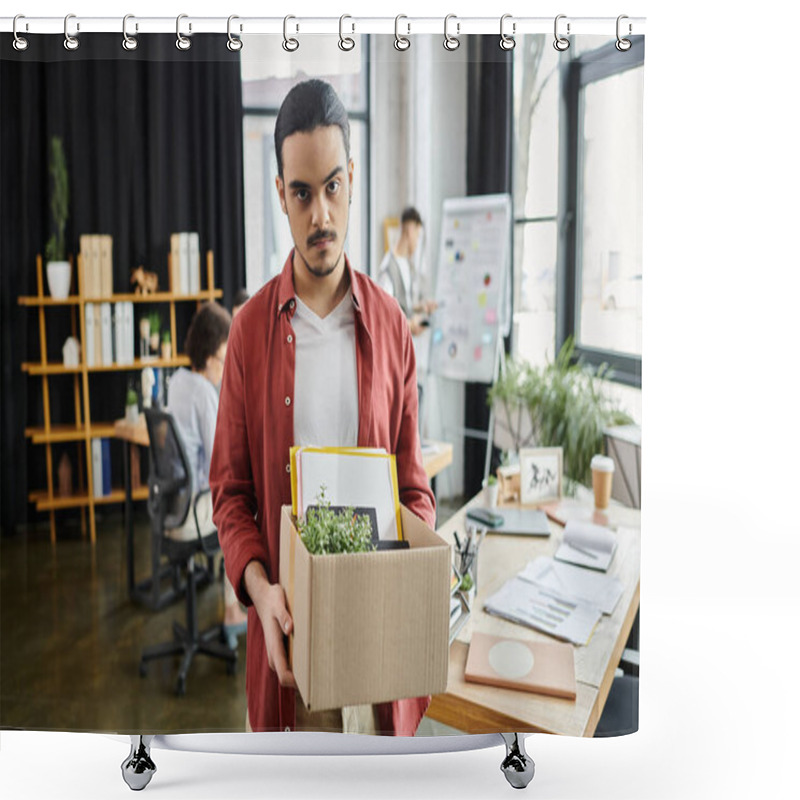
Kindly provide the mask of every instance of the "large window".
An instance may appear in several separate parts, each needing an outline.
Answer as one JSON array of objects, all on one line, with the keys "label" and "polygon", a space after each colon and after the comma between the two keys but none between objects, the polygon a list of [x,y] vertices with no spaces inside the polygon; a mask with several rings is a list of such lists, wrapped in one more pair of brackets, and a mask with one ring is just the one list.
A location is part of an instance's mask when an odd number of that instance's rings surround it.
[{"label": "large window", "polygon": [[644,50],[643,38],[637,37],[631,50],[621,53],[610,43],[596,49],[579,48],[576,56],[562,68],[562,85],[568,132],[561,149],[567,178],[562,211],[566,224],[561,255],[562,279],[560,286],[564,314],[559,315],[558,341],[574,335],[578,352],[585,360],[598,364],[605,361],[613,367],[616,381],[641,386],[642,324],[642,102]]},{"label": "large window", "polygon": [[552,36],[519,36],[514,54],[514,353],[536,365],[552,359],[567,337],[574,336],[578,354],[591,363],[611,363],[616,381],[641,386],[642,265],[642,110],[643,42],[640,37],[628,53],[619,53],[612,43],[597,47],[597,36],[573,37],[570,49],[561,55],[552,46]]},{"label": "large window", "polygon": [[357,38],[357,52],[343,52],[337,47],[338,37],[315,37],[314,48],[301,48],[290,57],[265,36],[243,36],[242,69],[244,117],[246,283],[248,291],[253,293],[280,271],[292,245],[290,228],[280,205],[275,184],[277,169],[273,137],[275,121],[282,101],[292,86],[311,77],[320,78],[332,84],[348,111],[351,132],[350,153],[355,163],[354,191],[346,249],[354,265],[366,264],[365,257],[369,250],[369,89],[367,60],[368,36]]}]

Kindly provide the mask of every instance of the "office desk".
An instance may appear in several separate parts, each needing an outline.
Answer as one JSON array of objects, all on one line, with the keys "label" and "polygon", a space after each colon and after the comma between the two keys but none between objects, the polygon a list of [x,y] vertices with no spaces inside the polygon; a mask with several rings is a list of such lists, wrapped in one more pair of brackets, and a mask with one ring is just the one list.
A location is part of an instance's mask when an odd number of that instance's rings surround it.
[{"label": "office desk", "polygon": [[[612,615],[602,617],[588,644],[575,649],[577,696],[575,701],[466,682],[463,678],[471,633],[475,630],[491,634],[531,640],[554,641],[551,637],[528,628],[487,614],[482,609],[484,600],[538,555],[553,555],[561,542],[563,529],[551,521],[551,537],[543,538],[486,533],[478,559],[478,591],[470,619],[451,645],[447,692],[433,697],[427,716],[466,733],[537,731],[578,736],[592,737],[605,704],[614,674],[632,626],[639,604],[640,542],[640,511],[617,507],[614,517],[630,527],[617,529],[618,548],[607,574],[618,577],[623,583],[623,593]],[[462,535],[467,508],[483,505],[480,493],[438,529],[438,533],[448,542],[453,541],[453,531]]]},{"label": "office desk", "polygon": [[[135,579],[134,566],[134,546],[132,508],[133,499],[147,499],[147,486],[132,491],[131,460],[131,447],[149,447],[149,437],[145,419],[142,413],[137,424],[132,425],[124,419],[115,421],[114,436],[123,441],[124,481],[125,492],[124,521],[126,540],[128,590],[130,598],[145,605],[153,610],[157,610],[171,603],[176,597],[174,590],[161,591],[161,580],[154,581],[149,577],[137,583]],[[427,477],[431,480],[452,462],[453,446],[448,442],[427,442],[431,449],[423,454],[423,462]],[[160,552],[154,549],[151,554],[152,566],[151,576],[158,574],[162,577],[169,577],[171,573],[161,562]]]}]

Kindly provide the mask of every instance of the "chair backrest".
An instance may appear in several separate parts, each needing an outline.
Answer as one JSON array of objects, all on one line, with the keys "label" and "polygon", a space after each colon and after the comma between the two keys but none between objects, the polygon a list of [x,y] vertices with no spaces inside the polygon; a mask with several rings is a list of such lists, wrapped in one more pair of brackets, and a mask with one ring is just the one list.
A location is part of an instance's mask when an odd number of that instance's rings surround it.
[{"label": "chair backrest", "polygon": [[190,512],[192,497],[192,476],[189,460],[174,417],[163,409],[144,409],[150,442],[149,453],[149,480],[148,511],[153,518],[162,517],[163,528],[176,528],[182,526]]}]

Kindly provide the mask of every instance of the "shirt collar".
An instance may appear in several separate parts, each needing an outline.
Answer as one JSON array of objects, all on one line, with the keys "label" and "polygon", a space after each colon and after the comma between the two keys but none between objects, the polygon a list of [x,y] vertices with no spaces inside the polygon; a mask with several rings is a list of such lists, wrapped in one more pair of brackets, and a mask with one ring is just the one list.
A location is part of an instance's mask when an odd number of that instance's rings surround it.
[{"label": "shirt collar", "polygon": [[[278,304],[277,311],[278,315],[287,308],[294,310],[296,294],[293,279],[293,256],[295,251],[293,247],[286,261],[278,280]],[[357,311],[361,311],[360,295],[354,271],[345,253],[345,268],[348,273],[351,292],[354,306]]]}]

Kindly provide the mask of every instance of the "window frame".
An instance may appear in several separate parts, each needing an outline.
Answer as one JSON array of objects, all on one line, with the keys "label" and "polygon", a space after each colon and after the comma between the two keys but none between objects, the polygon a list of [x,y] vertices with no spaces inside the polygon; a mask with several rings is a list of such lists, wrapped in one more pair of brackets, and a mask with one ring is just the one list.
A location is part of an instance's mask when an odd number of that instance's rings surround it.
[{"label": "window frame", "polygon": [[[358,111],[347,110],[348,120],[362,122],[365,128],[366,165],[364,169],[364,179],[365,199],[364,203],[365,219],[365,237],[361,247],[368,256],[371,251],[372,238],[371,227],[372,210],[371,195],[371,119],[372,103],[371,92],[372,76],[371,39],[370,35],[362,35],[363,45],[361,49],[361,60],[365,78],[365,103],[364,110]],[[280,107],[256,106],[242,106],[242,113],[243,129],[247,116],[258,117],[270,117],[276,120]],[[245,228],[245,238],[248,233]]]},{"label": "window frame", "polygon": [[592,83],[644,65],[644,36],[632,36],[630,50],[620,53],[613,42],[565,61],[561,66],[560,149],[559,157],[561,162],[559,194],[559,231],[556,297],[556,348],[558,352],[569,337],[575,339],[575,357],[597,367],[604,363],[613,370],[609,380],[641,389],[642,357],[581,345],[577,338],[580,304],[581,274],[579,233],[582,204],[580,185],[583,155],[580,148],[582,128],[582,90]]}]

